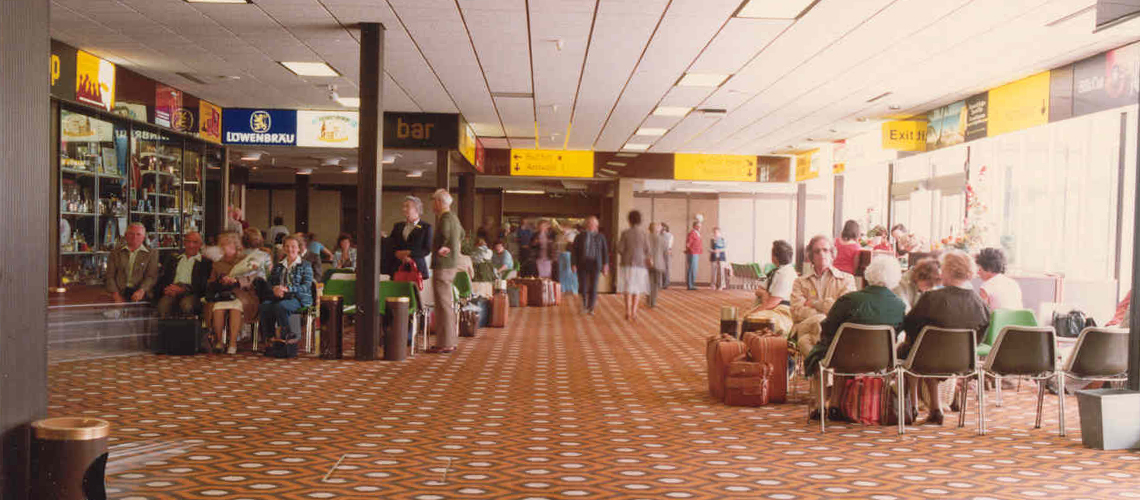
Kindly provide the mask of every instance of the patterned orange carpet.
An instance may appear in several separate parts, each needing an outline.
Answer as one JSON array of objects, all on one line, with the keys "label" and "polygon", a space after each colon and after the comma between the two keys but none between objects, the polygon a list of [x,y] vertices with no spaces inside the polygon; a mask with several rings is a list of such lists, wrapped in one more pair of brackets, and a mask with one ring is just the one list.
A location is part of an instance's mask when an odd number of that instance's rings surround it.
[{"label": "patterned orange carpet", "polygon": [[262,499],[676,498],[681,499],[746,498],[798,499],[833,498],[909,499],[914,498],[1140,498],[1140,453],[1091,451],[1081,447],[1076,400],[1068,399],[1068,438],[1056,435],[1056,396],[1047,397],[1044,428],[1033,430],[1034,391],[1026,382],[1020,392],[1007,391],[1001,409],[989,397],[989,436],[976,436],[972,409],[962,430],[947,421],[944,427],[917,426],[900,438],[893,428],[835,424],[822,436],[816,424],[807,424],[802,403],[752,409],[727,407],[710,399],[706,392],[704,338],[716,329],[720,304],[746,305],[749,293],[670,290],[664,293],[659,309],[644,312],[638,326],[625,324],[618,296],[602,296],[597,316],[584,320],[572,295],[559,308],[514,308],[508,329],[483,329],[452,355],[421,355],[405,362],[322,361],[318,359],[272,360],[248,354],[186,357],[137,356],[54,364],[50,373],[52,416],[81,415],[109,419],[113,425],[108,482],[112,498],[139,500],[203,498]]}]

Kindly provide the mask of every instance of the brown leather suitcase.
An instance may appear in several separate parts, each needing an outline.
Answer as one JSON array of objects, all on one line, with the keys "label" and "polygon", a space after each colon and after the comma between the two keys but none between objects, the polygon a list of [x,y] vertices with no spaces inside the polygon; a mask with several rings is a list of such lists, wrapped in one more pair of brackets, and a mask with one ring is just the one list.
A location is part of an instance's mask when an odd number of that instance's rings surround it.
[{"label": "brown leather suitcase", "polygon": [[562,286],[560,282],[554,282],[553,291],[554,289],[554,305],[561,305],[562,295]]},{"label": "brown leather suitcase", "polygon": [[769,401],[773,403],[785,403],[787,398],[787,382],[788,342],[784,337],[776,335],[770,336],[762,336],[755,333],[747,333],[743,335],[743,340],[746,344],[752,361],[771,364],[772,370],[769,385]]},{"label": "brown leather suitcase", "polygon": [[555,305],[555,282],[544,278],[524,278],[518,280],[520,285],[525,285],[527,290],[527,298],[526,302],[529,307],[547,307]]},{"label": "brown leather suitcase", "polygon": [[767,363],[760,363],[742,360],[731,363],[729,367],[729,374],[725,382],[725,404],[732,406],[747,406],[752,407],[765,405],[769,403],[769,389],[772,376],[772,366]]},{"label": "brown leather suitcase", "polygon": [[491,317],[489,326],[496,328],[505,328],[508,319],[509,307],[509,300],[505,291],[494,292],[492,299]]},{"label": "brown leather suitcase", "polygon": [[459,320],[459,337],[475,337],[478,326],[478,312],[472,309],[460,309]]},{"label": "brown leather suitcase", "polygon": [[746,347],[744,343],[729,336],[718,335],[708,338],[706,352],[709,390],[711,395],[717,399],[723,401],[725,392],[725,383],[731,363],[747,352]]}]

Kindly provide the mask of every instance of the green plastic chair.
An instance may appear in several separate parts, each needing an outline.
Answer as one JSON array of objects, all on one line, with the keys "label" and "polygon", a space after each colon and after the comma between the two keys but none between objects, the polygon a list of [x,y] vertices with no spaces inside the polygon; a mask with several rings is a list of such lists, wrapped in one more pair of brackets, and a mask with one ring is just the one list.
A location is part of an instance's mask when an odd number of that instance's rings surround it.
[{"label": "green plastic chair", "polygon": [[1037,326],[1037,321],[1033,311],[1026,309],[997,309],[992,312],[990,323],[983,340],[976,348],[977,355],[981,358],[985,358],[991,351],[999,333],[1004,328],[1008,326]]},{"label": "green plastic chair", "polygon": [[765,264],[764,264],[762,268],[761,269],[761,276],[765,276],[776,268],[776,265],[770,262]]},{"label": "green plastic chair", "polygon": [[380,283],[380,289],[378,311],[380,315],[385,314],[386,299],[392,297],[408,297],[410,301],[409,309],[413,314],[419,309],[418,304],[418,296],[414,283],[410,282],[385,281]]},{"label": "green plastic chair", "polygon": [[356,310],[356,285],[355,280],[329,280],[325,282],[323,295],[328,296],[338,296],[342,297],[343,303],[343,312],[346,314],[355,314]]},{"label": "green plastic chair", "polygon": [[472,296],[472,286],[471,279],[465,271],[458,271],[454,279],[453,283],[459,294],[459,299],[466,299]]}]

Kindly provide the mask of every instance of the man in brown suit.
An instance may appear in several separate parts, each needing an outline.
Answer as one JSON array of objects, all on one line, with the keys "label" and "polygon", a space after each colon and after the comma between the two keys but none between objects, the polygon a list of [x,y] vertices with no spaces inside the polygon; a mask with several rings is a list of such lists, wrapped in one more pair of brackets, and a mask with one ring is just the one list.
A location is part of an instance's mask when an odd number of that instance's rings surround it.
[{"label": "man in brown suit", "polygon": [[106,287],[116,303],[142,301],[157,283],[159,272],[158,250],[149,249],[143,244],[146,238],[146,228],[140,223],[131,223],[124,235],[124,244],[112,251],[108,259]]}]

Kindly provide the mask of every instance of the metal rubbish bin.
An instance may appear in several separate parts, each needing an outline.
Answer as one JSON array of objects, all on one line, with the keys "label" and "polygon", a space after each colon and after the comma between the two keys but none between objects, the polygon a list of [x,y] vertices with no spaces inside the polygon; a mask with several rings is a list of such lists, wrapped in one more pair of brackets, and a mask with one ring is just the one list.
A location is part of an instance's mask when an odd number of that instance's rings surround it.
[{"label": "metal rubbish bin", "polygon": [[73,500],[106,500],[105,471],[108,456],[107,447],[110,425],[108,421],[92,418],[65,417],[40,420],[32,423],[31,474],[31,499]]},{"label": "metal rubbish bin", "polygon": [[726,306],[721,306],[720,329],[720,333],[724,335],[729,335],[734,337],[738,337],[738,328],[737,311],[736,307]]},{"label": "metal rubbish bin", "polygon": [[401,361],[407,358],[409,339],[408,334],[410,301],[408,297],[389,297],[386,301],[384,324],[383,359],[389,361]]},{"label": "metal rubbish bin", "polygon": [[1140,392],[1121,389],[1094,389],[1076,391],[1078,403],[1083,446],[1094,449],[1107,450],[1132,449],[1140,448],[1140,428],[1137,424],[1140,420]]},{"label": "metal rubbish bin", "polygon": [[320,306],[321,310],[321,330],[319,351],[321,359],[343,359],[343,297],[335,295],[326,295],[321,298]]}]

